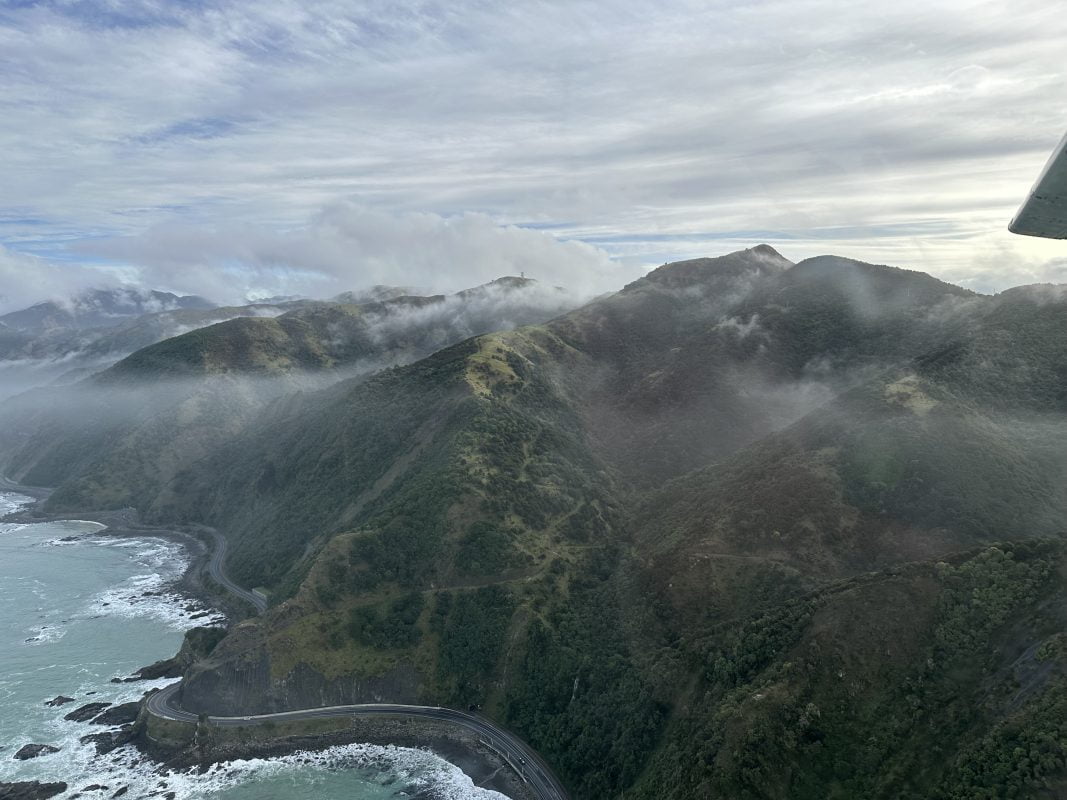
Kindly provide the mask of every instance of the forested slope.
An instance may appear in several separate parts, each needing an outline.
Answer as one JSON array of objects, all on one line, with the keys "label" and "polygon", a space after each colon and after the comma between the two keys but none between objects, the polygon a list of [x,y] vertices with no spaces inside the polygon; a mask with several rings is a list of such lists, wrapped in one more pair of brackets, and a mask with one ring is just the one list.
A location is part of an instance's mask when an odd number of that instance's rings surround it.
[{"label": "forested slope", "polygon": [[[479,336],[369,378],[278,397],[220,447],[142,495],[139,506],[150,518],[216,524],[231,538],[230,571],[272,595],[268,614],[242,623],[186,677],[183,702],[190,710],[237,713],[384,699],[476,707],[513,728],[544,754],[579,798],[1047,797],[1062,789],[1065,753],[1064,551],[1067,473],[1067,301],[1057,287],[1026,287],[987,298],[913,272],[824,256],[793,265],[764,246],[723,257],[668,264],[614,294],[547,322]],[[74,481],[56,494],[72,503],[87,486]]]},{"label": "forested slope", "polygon": [[0,470],[28,484],[60,486],[50,501],[50,510],[101,508],[132,505],[147,509],[181,471],[220,448],[280,397],[321,388],[353,376],[365,376],[393,364],[410,362],[476,333],[549,318],[576,304],[571,295],[526,279],[502,279],[455,295],[424,297],[401,296],[359,304],[304,301],[280,316],[239,318],[197,329],[138,350],[106,370],[72,385],[36,389],[0,403]]}]

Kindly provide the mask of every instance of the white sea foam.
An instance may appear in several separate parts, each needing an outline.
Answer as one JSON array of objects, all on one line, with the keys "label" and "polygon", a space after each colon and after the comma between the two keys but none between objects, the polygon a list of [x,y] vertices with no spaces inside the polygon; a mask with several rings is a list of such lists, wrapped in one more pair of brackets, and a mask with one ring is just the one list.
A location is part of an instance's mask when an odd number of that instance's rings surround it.
[{"label": "white sea foam", "polygon": [[25,643],[40,645],[47,644],[61,639],[66,633],[66,629],[55,625],[41,625],[29,629]]},{"label": "white sea foam", "polygon": [[82,520],[63,520],[49,523],[49,525],[63,528],[66,535],[42,541],[36,546],[47,547],[59,547],[79,545],[83,543],[97,532],[108,528],[104,524],[92,521]]},{"label": "white sea foam", "polygon": [[33,498],[20,494],[9,492],[0,492],[0,517],[17,511],[21,508],[33,502]]},{"label": "white sea foam", "polygon": [[190,790],[193,795],[198,791],[215,791],[268,777],[294,776],[299,772],[360,770],[368,780],[396,786],[397,796],[409,796],[413,791],[424,792],[441,800],[506,800],[505,795],[475,786],[470,778],[459,768],[427,750],[357,743],[337,746],[319,752],[301,751],[278,758],[238,760],[215,765],[203,774],[175,774],[169,779],[173,786]]},{"label": "white sea foam", "polygon": [[[273,759],[243,759],[212,765],[206,772],[166,770],[128,744],[104,755],[98,755],[93,744],[80,741],[86,735],[117,729],[63,720],[73,706],[54,709],[54,718],[47,726],[46,741],[60,748],[60,752],[19,764],[9,765],[14,774],[5,774],[3,780],[32,779],[45,774],[49,780],[65,781],[73,794],[93,783],[110,787],[105,797],[122,787],[128,787],[126,797],[143,798],[173,791],[177,800],[198,800],[238,790],[244,798],[262,782],[292,788],[292,796],[361,797],[363,792],[349,793],[356,784],[346,779],[349,774],[374,787],[373,797],[409,798],[414,795],[441,800],[507,800],[501,793],[477,787],[461,769],[426,750],[365,744],[340,745],[318,752],[302,751]],[[90,699],[118,703],[139,699],[144,690],[168,685],[168,680],[132,684],[84,687],[77,694],[83,698],[87,691],[98,690]],[[315,787],[324,787],[323,781],[332,782],[332,790],[316,795]],[[22,739],[0,742],[6,749],[22,745]]]},{"label": "white sea foam", "polygon": [[188,558],[180,545],[165,540],[130,538],[113,538],[102,537],[91,540],[92,545],[134,550],[134,559],[140,571],[121,583],[102,591],[90,602],[88,610],[90,614],[151,618],[177,630],[184,630],[197,625],[217,625],[225,622],[225,615],[169,588],[188,566]]},{"label": "white sea foam", "polygon": [[[241,760],[217,765],[204,773],[161,773],[158,763],[146,759],[134,748],[127,745],[101,757],[93,744],[80,742],[81,737],[108,730],[102,726],[67,721],[62,718],[74,706],[44,710],[41,698],[34,698],[32,714],[41,726],[31,739],[60,746],[61,752],[25,762],[3,761],[0,780],[61,779],[69,784],[68,797],[93,784],[109,786],[109,791],[84,795],[106,797],[127,786],[126,798],[144,798],[174,791],[177,800],[200,800],[205,797],[258,796],[261,781],[294,796],[400,798],[415,795],[442,800],[504,800],[501,794],[476,787],[462,770],[427,751],[360,744],[339,746],[317,753],[301,752],[278,758]],[[149,538],[78,537],[66,542],[66,535],[49,540],[52,546],[109,547],[129,556],[132,576],[93,595],[71,619],[39,619],[25,637],[36,640],[26,647],[58,640],[67,630],[64,624],[84,615],[149,618],[177,630],[220,621],[222,616],[173,590],[174,581],[187,569],[188,557],[179,543]],[[137,700],[147,690],[168,685],[169,679],[123,684],[102,683],[100,664],[84,665],[84,680],[68,681],[63,687],[82,702],[97,700],[119,703]],[[4,752],[16,749],[29,740],[21,727],[0,742]],[[7,674],[9,703],[20,676]],[[371,788],[359,790],[349,774],[371,783]],[[73,523],[72,533],[86,530],[85,523]],[[46,600],[34,587],[34,596]],[[38,611],[51,607],[46,602]],[[210,616],[197,617],[206,610]]]},{"label": "white sea foam", "polygon": [[41,542],[39,546],[46,547],[59,547],[76,546],[82,543],[82,537],[76,536],[65,536],[65,537],[46,540]]},{"label": "white sea foam", "polygon": [[70,519],[66,519],[52,524],[65,524],[76,525],[80,527],[86,526],[89,530],[89,531],[106,529],[108,526],[99,522],[90,520]]},{"label": "white sea foam", "polygon": [[265,759],[242,759],[213,765],[205,771],[162,771],[157,763],[145,758],[132,746],[123,746],[104,756],[97,755],[93,746],[79,741],[84,734],[99,732],[105,728],[58,720],[53,739],[65,755],[46,756],[50,773],[69,784],[72,791],[93,783],[107,785],[110,793],[122,786],[128,786],[127,797],[140,798],[154,793],[174,792],[177,800],[195,800],[263,781],[292,781],[293,789],[309,788],[319,778],[342,772],[355,772],[365,782],[388,788],[392,797],[410,797],[414,794],[442,800],[508,800],[503,794],[476,786],[462,770],[427,750],[364,744],[341,745],[317,752],[300,751],[287,756]]}]

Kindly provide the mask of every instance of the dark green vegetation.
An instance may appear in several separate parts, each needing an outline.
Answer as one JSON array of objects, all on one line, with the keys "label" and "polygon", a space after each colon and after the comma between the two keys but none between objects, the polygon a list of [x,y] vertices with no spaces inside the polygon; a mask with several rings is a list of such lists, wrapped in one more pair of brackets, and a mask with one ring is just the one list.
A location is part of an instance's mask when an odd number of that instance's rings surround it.
[{"label": "dark green vegetation", "polygon": [[830,584],[729,629],[720,628],[693,646],[702,666],[696,694],[702,706],[683,708],[667,744],[656,753],[635,795],[641,797],[1003,797],[1022,796],[1062,773],[1067,746],[1062,716],[1049,723],[1067,684],[1062,653],[1043,662],[1035,655],[1039,645],[1063,627],[1062,585],[1064,558],[1060,543],[992,547],[936,564],[915,564]]},{"label": "dark green vegetation", "polygon": [[[823,256],[792,266],[768,247],[666,266],[620,291],[546,323],[471,338],[409,365],[315,391],[280,393],[230,436],[134,494],[138,508],[154,518],[214,524],[228,532],[234,576],[271,590],[272,609],[237,627],[187,678],[182,702],[191,710],[243,713],[323,701],[414,700],[476,708],[513,728],[543,754],[579,798],[990,798],[1062,796],[1067,789],[1067,554],[1067,297],[1057,287],[1025,287],[985,298],[917,273]],[[183,366],[221,362],[238,375],[293,358],[306,369],[331,370],[305,335],[306,315],[235,360],[214,340],[178,340],[140,355],[106,379],[128,388],[142,375],[170,375],[173,351],[197,345]],[[97,468],[69,480],[52,498],[58,506],[105,498],[104,486],[131,486],[130,473]]]}]

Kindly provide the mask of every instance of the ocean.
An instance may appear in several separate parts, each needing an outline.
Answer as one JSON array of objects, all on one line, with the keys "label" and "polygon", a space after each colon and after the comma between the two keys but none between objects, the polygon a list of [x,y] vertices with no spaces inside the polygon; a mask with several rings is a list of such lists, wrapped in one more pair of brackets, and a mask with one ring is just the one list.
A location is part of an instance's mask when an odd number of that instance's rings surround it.
[{"label": "ocean", "polygon": [[[146,690],[168,684],[168,680],[115,684],[109,681],[175,653],[188,627],[225,622],[219,613],[169,589],[188,564],[181,545],[157,538],[123,538],[94,535],[103,527],[93,522],[62,521],[30,524],[0,523],[0,782],[32,781],[68,783],[68,791],[58,797],[108,798],[125,787],[124,799],[165,798],[172,792],[174,800],[280,800],[287,798],[321,800],[382,800],[386,798],[438,798],[442,800],[506,800],[501,794],[474,786],[465,772],[430,752],[417,749],[357,744],[275,758],[225,762],[202,774],[167,772],[128,745],[100,757],[92,744],[81,744],[79,738],[108,728],[62,719],[69,711],[92,701],[119,703],[139,699]],[[29,743],[59,746],[59,752],[24,761],[14,759],[14,753]],[[15,510],[30,498],[0,492],[0,516]],[[45,702],[59,695],[75,698],[75,703],[49,708]],[[92,785],[107,787],[85,792]]]}]

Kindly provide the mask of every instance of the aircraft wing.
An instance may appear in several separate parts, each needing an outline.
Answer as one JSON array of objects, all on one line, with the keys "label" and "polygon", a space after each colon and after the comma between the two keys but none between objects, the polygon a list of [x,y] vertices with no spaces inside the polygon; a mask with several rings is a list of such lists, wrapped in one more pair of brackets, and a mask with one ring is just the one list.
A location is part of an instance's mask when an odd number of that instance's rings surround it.
[{"label": "aircraft wing", "polygon": [[1017,234],[1056,239],[1067,239],[1067,135],[1056,148],[1026,200],[1009,225],[1009,230]]}]

